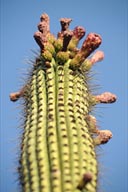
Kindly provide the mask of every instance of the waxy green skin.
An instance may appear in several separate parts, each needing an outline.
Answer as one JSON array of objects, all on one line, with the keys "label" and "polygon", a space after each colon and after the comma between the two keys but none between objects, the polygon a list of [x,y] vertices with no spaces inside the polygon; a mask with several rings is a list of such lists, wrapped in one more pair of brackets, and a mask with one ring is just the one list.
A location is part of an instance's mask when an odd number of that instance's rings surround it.
[{"label": "waxy green skin", "polygon": [[[80,51],[76,46],[85,33],[82,27],[75,28],[73,37],[72,39],[73,32],[68,30],[69,24],[72,20],[65,18],[61,20],[62,29],[57,39],[49,33],[49,18],[46,14],[42,14],[39,31],[34,36],[34,37],[41,49],[40,56],[36,59],[31,72],[30,77],[27,83],[21,91],[10,95],[11,100],[15,101],[22,96],[24,98],[25,104],[24,110],[25,114],[24,129],[21,144],[20,166],[19,168],[20,180],[22,188],[21,192],[97,192],[98,169],[97,156],[95,150],[95,146],[107,142],[111,137],[110,131],[99,131],[96,126],[95,119],[90,116],[90,113],[94,105],[101,102],[110,103],[115,101],[115,96],[106,94],[96,97],[91,94],[88,79],[88,74],[92,64],[94,63],[94,56],[92,61],[85,58],[89,55],[101,44],[101,37],[93,33],[85,40]],[[41,26],[45,27],[45,31],[43,33]],[[100,52],[100,61],[102,56]],[[96,138],[93,136],[97,134]]]},{"label": "waxy green skin", "polygon": [[88,86],[85,81],[85,76],[78,72],[75,72],[69,68],[69,60],[63,65],[59,65],[53,60],[52,60],[48,69],[44,70],[41,64],[33,71],[28,91],[25,96],[27,105],[26,105],[28,113],[24,130],[24,133],[22,145],[23,145],[21,157],[21,170],[23,186],[23,191],[27,192],[32,191],[52,192],[81,191],[77,188],[80,182],[80,181],[85,173],[92,173],[93,177],[92,181],[86,185],[82,191],[96,191],[97,171],[97,163],[93,140],[85,117],[89,114],[88,90]]}]

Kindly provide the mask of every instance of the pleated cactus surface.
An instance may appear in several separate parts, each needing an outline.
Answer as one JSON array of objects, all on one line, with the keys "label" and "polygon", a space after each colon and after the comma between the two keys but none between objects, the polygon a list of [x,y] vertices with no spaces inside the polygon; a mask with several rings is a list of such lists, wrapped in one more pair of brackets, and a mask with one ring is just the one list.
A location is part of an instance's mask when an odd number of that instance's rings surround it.
[{"label": "pleated cactus surface", "polygon": [[98,169],[97,156],[95,150],[96,145],[107,143],[112,136],[112,133],[108,130],[98,130],[95,117],[90,114],[94,106],[99,103],[113,103],[116,99],[116,95],[106,92],[100,95],[92,95],[88,80],[90,70],[94,63],[102,60],[104,56],[103,51],[98,51],[91,55],[100,45],[102,40],[100,35],[93,33],[88,34],[83,42],[81,48],[78,48],[78,43],[84,36],[86,31],[83,27],[78,26],[73,30],[69,30],[69,25],[72,20],[69,18],[60,18],[61,30],[56,37],[50,33],[49,24],[49,16],[45,13],[40,16],[40,22],[38,25],[38,31],[34,34],[34,38],[39,46],[40,48],[40,55],[35,59],[29,80],[19,92],[9,94],[12,101],[16,101],[21,97],[23,97],[25,106],[25,118],[21,145],[20,164],[19,171],[21,187],[22,192],[97,192]]}]

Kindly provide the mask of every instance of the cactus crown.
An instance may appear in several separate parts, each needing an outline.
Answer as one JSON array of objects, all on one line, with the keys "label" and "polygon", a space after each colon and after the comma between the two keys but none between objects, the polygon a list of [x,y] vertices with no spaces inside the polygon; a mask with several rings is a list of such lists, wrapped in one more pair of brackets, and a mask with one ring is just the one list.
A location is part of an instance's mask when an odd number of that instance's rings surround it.
[{"label": "cactus crown", "polygon": [[22,96],[25,100],[25,112],[26,114],[24,126],[24,131],[21,144],[20,167],[20,179],[22,186],[22,191],[27,192],[96,192],[97,188],[97,183],[98,167],[97,158],[95,150],[96,145],[107,143],[112,136],[112,133],[108,130],[98,130],[95,117],[90,114],[92,107],[98,103],[112,103],[116,100],[116,96],[108,92],[95,96],[91,94],[87,79],[87,74],[94,63],[102,60],[104,56],[103,51],[98,51],[91,57],[87,57],[98,48],[102,40],[100,35],[93,33],[88,34],[79,50],[77,46],[80,40],[84,37],[86,31],[82,26],[77,26],[74,30],[70,30],[69,27],[71,20],[70,18],[60,18],[61,30],[56,37],[50,33],[49,18],[46,13],[41,15],[39,24],[38,25],[38,31],[34,34],[34,38],[40,48],[40,56],[35,60],[30,79],[26,85],[18,92],[10,94],[10,98],[13,102],[17,100]]}]

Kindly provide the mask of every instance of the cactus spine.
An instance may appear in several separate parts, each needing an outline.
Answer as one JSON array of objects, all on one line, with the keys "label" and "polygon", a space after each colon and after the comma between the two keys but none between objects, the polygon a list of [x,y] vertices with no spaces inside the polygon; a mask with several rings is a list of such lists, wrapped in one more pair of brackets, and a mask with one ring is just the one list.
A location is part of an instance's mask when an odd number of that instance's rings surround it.
[{"label": "cactus spine", "polygon": [[23,192],[97,192],[98,163],[94,146],[105,143],[112,137],[111,131],[105,130],[101,131],[97,129],[95,118],[90,115],[92,107],[98,103],[111,103],[116,100],[116,96],[110,93],[105,93],[100,95],[94,96],[91,94],[87,79],[88,74],[91,67],[95,62],[102,60],[104,55],[102,51],[97,51],[92,57],[88,58],[88,57],[94,50],[98,48],[101,43],[101,39],[100,35],[92,33],[89,34],[83,43],[81,49],[77,49],[77,44],[85,34],[85,29],[82,27],[76,27],[73,31],[68,29],[71,19],[65,18],[60,19],[61,27],[61,32],[58,33],[58,37],[56,38],[50,33],[49,24],[49,18],[47,14],[42,14],[40,20],[38,27],[39,31],[34,34],[35,39],[40,48],[40,55],[35,62],[28,83],[18,92],[10,94],[10,100],[15,101],[22,97],[25,99],[25,116],[24,131],[21,144],[20,167],[20,178]]}]

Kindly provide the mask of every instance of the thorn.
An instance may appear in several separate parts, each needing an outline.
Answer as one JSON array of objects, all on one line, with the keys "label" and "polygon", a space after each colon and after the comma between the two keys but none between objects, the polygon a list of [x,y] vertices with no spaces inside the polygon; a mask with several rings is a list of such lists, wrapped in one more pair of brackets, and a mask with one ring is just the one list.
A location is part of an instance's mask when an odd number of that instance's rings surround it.
[{"label": "thorn", "polygon": [[100,130],[97,132],[98,136],[94,138],[94,141],[95,145],[98,145],[107,143],[112,137],[112,132],[108,130]]},{"label": "thorn", "polygon": [[88,172],[89,173],[85,173],[82,178],[77,188],[80,190],[82,190],[87,183],[91,182],[92,178],[93,178],[92,173]]},{"label": "thorn", "polygon": [[103,93],[100,95],[95,96],[96,102],[99,103],[104,103],[108,104],[109,103],[113,103],[117,100],[117,96],[116,95],[109,92],[104,92],[106,93]]}]

